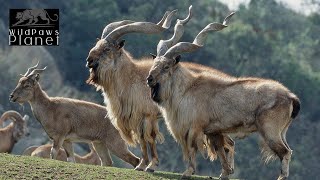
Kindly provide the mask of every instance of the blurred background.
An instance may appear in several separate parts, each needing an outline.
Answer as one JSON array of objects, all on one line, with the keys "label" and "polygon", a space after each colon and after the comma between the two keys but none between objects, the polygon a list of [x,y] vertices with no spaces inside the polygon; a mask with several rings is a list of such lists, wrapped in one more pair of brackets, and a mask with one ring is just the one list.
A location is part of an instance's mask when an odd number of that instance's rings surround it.
[{"label": "blurred background", "polygon": [[[101,93],[85,83],[89,73],[85,66],[85,59],[90,49],[94,46],[97,37],[100,37],[104,26],[111,22],[126,19],[142,21],[158,22],[166,10],[179,9],[178,18],[185,18],[190,4],[194,5],[194,15],[190,22],[185,26],[185,31],[182,41],[192,41],[198,32],[209,23],[216,21],[221,22],[231,11],[236,10],[236,14],[232,19],[228,28],[220,32],[213,33],[208,36],[205,47],[197,52],[183,55],[182,61],[191,61],[210,66],[235,76],[253,76],[273,79],[281,82],[300,97],[302,108],[299,117],[292,122],[287,134],[287,140],[293,151],[290,173],[290,179],[314,179],[318,177],[320,150],[319,146],[320,138],[318,131],[320,127],[320,16],[319,12],[320,0],[267,0],[218,1],[214,0],[189,1],[137,0],[132,1],[120,0],[74,0],[62,1],[40,0],[12,0],[8,1],[0,0],[0,114],[7,110],[16,110],[23,114],[27,114],[32,118],[28,123],[32,135],[24,138],[16,144],[13,153],[20,154],[27,146],[44,144],[49,141],[41,126],[34,118],[28,104],[22,106],[8,102],[8,96],[17,83],[20,73],[24,73],[28,67],[36,63],[35,57],[41,60],[40,66],[48,66],[46,72],[42,74],[41,84],[50,96],[61,96],[81,99],[103,104]],[[8,16],[10,8],[60,8],[60,46],[8,46]],[[235,169],[234,177],[248,179],[270,179],[278,176],[280,164],[278,160],[265,166],[261,158],[257,134],[253,134],[249,138],[236,140]],[[158,145],[160,160],[160,170],[178,172],[182,172],[185,168],[180,148],[170,135],[163,122],[160,122],[161,130],[166,136],[165,144]],[[158,35],[130,34],[124,37],[126,44],[125,48],[136,58],[148,56],[156,51],[156,46],[159,40],[172,37],[172,27],[168,32]],[[221,167],[219,161],[211,162],[199,156],[198,161],[197,174],[219,176]],[[76,151],[81,154],[86,147],[78,144]],[[116,160],[116,166],[125,166],[120,160]],[[140,155],[139,148],[132,148],[136,155]]]}]

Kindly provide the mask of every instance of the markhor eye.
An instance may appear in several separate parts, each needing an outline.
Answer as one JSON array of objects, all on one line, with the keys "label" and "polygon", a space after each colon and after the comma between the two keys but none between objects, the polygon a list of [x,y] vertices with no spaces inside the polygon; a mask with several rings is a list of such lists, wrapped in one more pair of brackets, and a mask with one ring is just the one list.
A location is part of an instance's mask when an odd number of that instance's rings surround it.
[{"label": "markhor eye", "polygon": [[165,70],[169,69],[169,66],[165,66],[164,69],[167,69]]},{"label": "markhor eye", "polygon": [[106,48],[108,47],[104,48],[104,51],[110,51],[110,48]]}]

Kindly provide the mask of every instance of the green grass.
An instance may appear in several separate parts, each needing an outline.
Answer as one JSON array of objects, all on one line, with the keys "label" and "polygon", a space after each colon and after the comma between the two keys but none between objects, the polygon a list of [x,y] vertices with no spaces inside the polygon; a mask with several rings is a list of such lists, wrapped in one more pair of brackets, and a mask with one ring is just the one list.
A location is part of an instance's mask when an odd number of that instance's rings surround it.
[{"label": "green grass", "polygon": [[[43,159],[35,157],[24,156],[20,156],[5,154],[0,154],[0,179],[57,179],[113,179],[124,180],[126,179],[130,180],[135,179],[143,180],[148,179],[178,179],[182,176],[179,174],[167,172],[157,172],[153,173],[141,172],[130,169],[110,167],[105,167],[89,165],[77,164],[70,163],[64,162],[48,159]],[[198,180],[210,179],[209,177],[199,176],[194,176],[190,179],[200,179]]]}]

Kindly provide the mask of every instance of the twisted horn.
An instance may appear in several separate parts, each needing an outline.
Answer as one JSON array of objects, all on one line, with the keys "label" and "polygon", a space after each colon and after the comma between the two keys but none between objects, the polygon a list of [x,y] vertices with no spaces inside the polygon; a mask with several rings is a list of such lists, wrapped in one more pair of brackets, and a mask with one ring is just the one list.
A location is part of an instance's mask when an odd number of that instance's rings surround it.
[{"label": "twisted horn", "polygon": [[123,21],[114,22],[109,24],[106,26],[105,27],[101,36],[101,39],[105,38],[107,35],[115,29],[121,26],[133,23],[136,21],[127,20],[123,20]]},{"label": "twisted horn", "polygon": [[28,68],[27,72],[23,75],[21,74],[19,75],[26,77],[28,76],[30,72],[37,68],[39,64],[39,59],[36,65],[29,68]]},{"label": "twisted horn", "polygon": [[180,20],[182,24],[184,24],[188,23],[188,22],[191,18],[193,14],[192,13],[192,7],[194,6],[190,5],[189,8],[189,13],[187,17],[183,20]]},{"label": "twisted horn", "polygon": [[[136,21],[126,20],[122,20],[124,21],[120,21],[111,23],[106,26],[105,27],[102,34],[101,39],[105,38],[107,35],[115,29],[121,26],[133,23]],[[171,11],[166,11],[163,17],[162,18],[157,24],[158,25],[162,26],[166,19],[166,18],[170,12]]]},{"label": "twisted horn", "polygon": [[23,117],[16,111],[11,110],[9,111],[4,112],[0,118],[0,125],[3,126],[4,121],[8,119],[9,119],[16,123],[23,123],[24,121]]},{"label": "twisted horn", "polygon": [[170,13],[170,11],[166,11],[164,15],[161,20],[157,23],[157,25],[162,26],[165,21],[167,17]]},{"label": "twisted horn", "polygon": [[44,69],[35,69],[27,76],[29,77],[33,75],[38,73],[42,73],[47,67],[42,68]]},{"label": "twisted horn", "polygon": [[140,33],[153,34],[160,33],[169,28],[170,27],[173,16],[176,14],[177,10],[174,10],[169,13],[165,19],[165,20],[163,23],[160,21],[162,25],[155,24],[150,22],[137,22],[133,23],[118,27],[108,34],[105,38],[107,41],[111,41],[111,42],[115,41],[124,35],[130,33]]},{"label": "twisted horn", "polygon": [[207,37],[209,31],[219,31],[229,26],[226,25],[231,17],[236,13],[234,12],[233,12],[225,18],[223,22],[223,24],[219,23],[211,23],[206,26],[196,37],[192,43],[186,42],[181,42],[170,48],[164,55],[164,56],[168,58],[172,58],[178,54],[180,53],[187,52],[192,52],[203,46]]},{"label": "twisted horn", "polygon": [[170,39],[166,40],[160,40],[157,46],[157,56],[160,56],[164,54],[167,50],[178,42],[182,36],[184,32],[184,28],[183,25],[185,25],[191,18],[193,14],[192,13],[192,4],[189,8],[189,13],[187,17],[183,20],[178,19],[174,28],[174,34]]},{"label": "twisted horn", "polygon": [[235,13],[236,12],[231,12],[230,15],[229,15],[224,19],[223,24],[223,25],[227,25],[229,22],[229,21],[231,18]]}]

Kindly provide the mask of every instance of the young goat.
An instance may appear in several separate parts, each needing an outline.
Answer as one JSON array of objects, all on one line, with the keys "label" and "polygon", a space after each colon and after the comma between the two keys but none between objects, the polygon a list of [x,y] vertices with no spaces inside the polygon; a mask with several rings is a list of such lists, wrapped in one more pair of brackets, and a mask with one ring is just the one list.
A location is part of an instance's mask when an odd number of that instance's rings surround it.
[{"label": "young goat", "polygon": [[2,125],[4,121],[9,119],[13,121],[12,123],[11,123],[7,126],[3,128],[0,128],[0,151],[1,153],[5,152],[7,153],[11,153],[15,143],[17,143],[22,137],[26,135],[28,136],[29,135],[29,131],[27,127],[27,120],[30,118],[26,114],[23,118],[18,112],[14,111],[5,111],[0,118],[0,124]]},{"label": "young goat", "polygon": [[[115,126],[120,132],[122,136],[130,145],[134,145],[140,143],[142,154],[142,159],[139,165],[136,169],[153,172],[159,163],[155,142],[157,138],[160,142],[164,139],[159,131],[157,115],[161,112],[148,95],[149,89],[145,84],[145,80],[152,65],[153,61],[151,58],[147,59],[137,60],[133,59],[123,47],[124,41],[117,42],[118,39],[125,34],[137,32],[144,33],[160,33],[168,27],[167,23],[163,23],[163,19],[171,19],[170,15],[166,16],[157,24],[145,22],[134,22],[126,20],[109,24],[104,30],[102,37],[90,51],[87,60],[87,67],[90,68],[90,76],[87,82],[102,90],[104,95],[108,115]],[[170,47],[180,39],[183,25],[187,23],[191,17],[191,6],[188,17],[183,20],[178,20],[175,29],[179,29],[172,39],[165,41],[166,46]],[[220,72],[210,68],[191,63],[184,63],[184,65],[195,72],[210,71],[215,72],[220,74]],[[149,163],[147,148],[148,143],[151,150],[152,161]],[[169,22],[172,20],[167,20],[164,22]]]},{"label": "young goat", "polygon": [[109,150],[114,154],[123,160],[135,167],[139,164],[139,159],[128,150],[127,146],[117,130],[113,126],[108,118],[105,118],[107,112],[104,107],[93,103],[74,99],[59,97],[49,97],[41,88],[39,83],[40,75],[38,74],[46,69],[37,69],[38,63],[36,66],[29,68],[27,72],[21,77],[16,88],[15,88],[10,96],[10,100],[21,104],[27,102],[30,104],[33,113],[36,118],[41,124],[48,135],[53,141],[53,146],[50,155],[55,160],[62,145],[67,154],[68,160],[74,162],[74,154],[72,144],[72,142],[85,142],[89,143],[93,142],[95,148],[102,161],[102,165],[112,166],[112,161],[110,157]]},{"label": "young goat", "polygon": [[[28,148],[24,151],[22,155],[31,156],[35,156],[43,158],[50,158],[50,154],[52,146],[51,144],[45,144],[47,145],[36,146],[32,146]],[[86,164],[97,165],[101,165],[101,161],[100,158],[96,152],[91,144],[89,144],[90,146],[90,152],[87,154],[83,156],[81,156],[77,154],[75,154],[75,162],[77,163]],[[64,149],[61,148],[59,151],[57,156],[57,160],[63,161],[67,161],[67,155]]]},{"label": "young goat", "polygon": [[[222,76],[206,72],[202,73],[194,73],[178,63],[180,59],[180,53],[191,52],[203,46],[204,42],[209,31],[218,31],[226,27],[226,23],[228,16],[223,24],[217,23],[210,24],[206,27],[198,34],[193,43],[181,42],[167,50],[164,55],[155,58],[154,64],[150,71],[148,78],[148,84],[151,89],[151,98],[159,105],[165,118],[166,123],[171,132],[182,146],[183,152],[189,164],[187,169],[183,174],[184,178],[190,176],[195,172],[196,154],[197,150],[202,151],[204,135],[208,137],[210,142],[217,142],[218,145],[223,138],[222,134],[237,133],[249,134],[253,132],[258,132],[263,138],[268,146],[280,159],[282,164],[281,169],[281,173],[278,179],[286,179],[289,174],[289,164],[291,157],[291,150],[286,140],[286,132],[293,119],[297,116],[300,108],[300,102],[296,95],[289,91],[288,89],[278,82],[271,80],[255,78],[238,78],[230,76]],[[224,170],[222,171],[221,178],[226,178],[231,173],[231,169],[228,165],[223,149],[218,146],[218,154]]]}]

